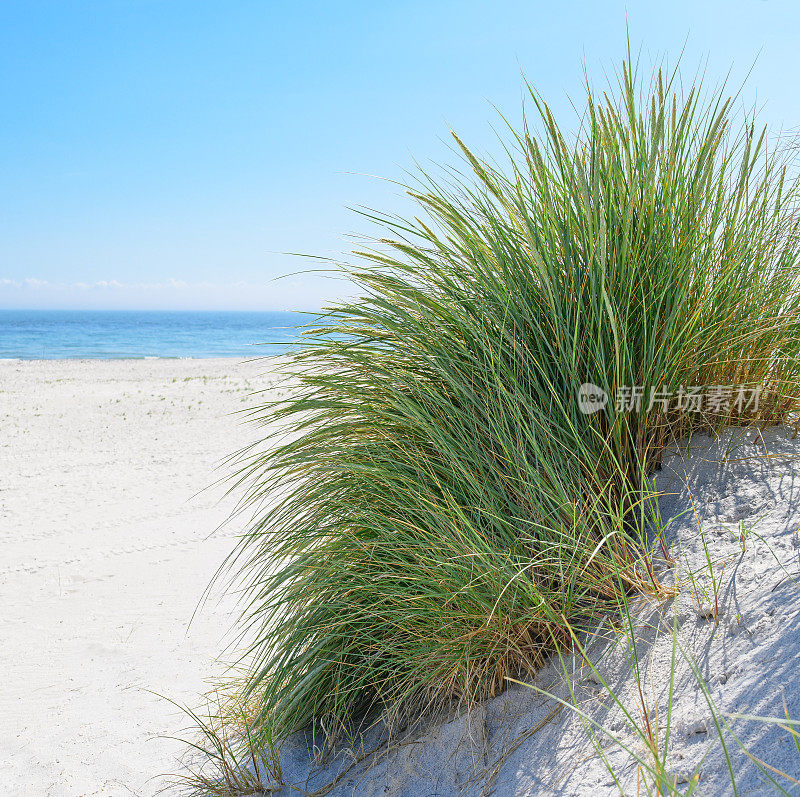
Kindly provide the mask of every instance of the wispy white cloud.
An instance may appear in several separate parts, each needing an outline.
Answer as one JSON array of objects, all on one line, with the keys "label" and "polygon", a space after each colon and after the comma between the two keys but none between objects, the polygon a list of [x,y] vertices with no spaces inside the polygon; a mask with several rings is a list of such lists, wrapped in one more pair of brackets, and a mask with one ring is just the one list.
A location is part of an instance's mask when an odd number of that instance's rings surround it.
[{"label": "wispy white cloud", "polygon": [[29,277],[20,281],[8,278],[0,278],[0,287],[7,287],[20,289],[27,288],[35,290],[50,289],[62,291],[76,290],[80,291],[95,290],[131,290],[140,291],[173,289],[174,290],[199,289],[217,289],[259,287],[263,287],[270,283],[248,283],[244,281],[239,281],[231,283],[217,283],[205,281],[196,283],[192,283],[182,280],[171,278],[163,282],[123,282],[115,279],[107,280],[99,280],[93,283],[79,282],[55,282],[34,277]]},{"label": "wispy white cloud", "polygon": [[173,277],[157,282],[131,282],[114,279],[104,279],[91,282],[58,282],[32,276],[25,278],[0,277],[0,306],[26,308],[145,309],[314,309],[326,304],[337,295],[343,295],[341,283],[335,285],[329,280],[309,278],[263,281],[240,280],[228,282],[203,281],[191,282]]}]

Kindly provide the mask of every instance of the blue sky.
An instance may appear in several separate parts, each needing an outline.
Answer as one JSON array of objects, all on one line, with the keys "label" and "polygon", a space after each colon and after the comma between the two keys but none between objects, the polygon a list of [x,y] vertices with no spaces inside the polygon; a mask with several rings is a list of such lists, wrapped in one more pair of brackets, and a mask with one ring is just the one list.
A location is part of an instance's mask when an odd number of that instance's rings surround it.
[{"label": "blue sky", "polygon": [[450,161],[446,140],[450,125],[479,150],[492,150],[493,102],[515,119],[521,108],[521,69],[568,122],[573,118],[567,96],[580,98],[583,63],[596,82],[624,56],[626,17],[634,47],[642,46],[644,57],[677,56],[686,41],[684,64],[688,73],[705,61],[712,80],[732,69],[735,83],[755,64],[743,97],[764,105],[763,120],[788,129],[800,125],[799,49],[800,5],[792,0],[697,0],[666,3],[578,2],[330,2],[134,0],[61,1],[3,0],[0,13],[0,307],[272,309],[314,309],[346,291],[342,284],[314,275],[274,278],[311,265],[281,253],[298,251],[333,257],[348,250],[348,235],[366,232],[368,226],[346,207],[365,205],[391,210],[405,206],[394,185],[367,175],[398,179],[414,161]]}]

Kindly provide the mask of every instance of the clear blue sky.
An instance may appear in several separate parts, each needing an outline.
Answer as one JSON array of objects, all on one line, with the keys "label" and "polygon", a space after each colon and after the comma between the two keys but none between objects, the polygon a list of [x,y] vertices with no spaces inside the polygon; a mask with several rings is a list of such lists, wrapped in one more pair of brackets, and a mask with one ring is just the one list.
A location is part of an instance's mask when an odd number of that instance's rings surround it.
[{"label": "clear blue sky", "polygon": [[684,62],[689,73],[705,59],[714,80],[733,66],[734,83],[757,61],[744,96],[764,104],[764,120],[788,129],[800,125],[800,4],[793,0],[699,0],[671,2],[484,2],[322,2],[166,0],[4,0],[0,5],[0,307],[248,308],[252,309],[313,308],[342,292],[343,285],[309,275],[272,282],[275,277],[308,265],[280,253],[295,250],[331,256],[348,250],[347,235],[367,229],[346,207],[361,204],[396,209],[403,204],[392,184],[362,175],[397,178],[413,161],[446,160],[449,125],[479,149],[491,149],[492,102],[518,119],[522,95],[520,68],[569,120],[568,94],[580,98],[582,66],[598,82],[624,55],[626,16],[633,44],[648,56],[677,55],[688,40]]}]

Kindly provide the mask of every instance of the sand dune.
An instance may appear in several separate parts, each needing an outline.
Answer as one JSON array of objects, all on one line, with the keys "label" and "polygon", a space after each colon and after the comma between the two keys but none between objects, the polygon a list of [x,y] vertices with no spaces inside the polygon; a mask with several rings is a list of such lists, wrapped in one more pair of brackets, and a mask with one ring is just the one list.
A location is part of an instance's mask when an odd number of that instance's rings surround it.
[{"label": "sand dune", "polygon": [[[780,428],[763,434],[729,430],[717,441],[696,437],[688,451],[671,452],[656,480],[665,494],[660,503],[676,567],[663,570],[661,578],[683,583],[677,597],[660,605],[646,602],[638,606],[636,640],[642,688],[641,696],[632,672],[626,635],[606,632],[590,643],[589,653],[601,676],[621,701],[617,705],[594,672],[576,658],[564,662],[575,686],[574,702],[564,684],[564,670],[553,661],[532,682],[535,687],[580,708],[584,716],[533,689],[516,685],[471,713],[395,739],[390,747],[353,765],[362,752],[379,747],[381,734],[374,732],[355,749],[344,749],[323,767],[312,766],[308,756],[309,740],[299,733],[281,751],[286,781],[310,792],[341,776],[330,797],[429,797],[542,797],[553,795],[647,794],[637,759],[652,760],[632,724],[643,726],[642,696],[662,751],[666,737],[674,622],[677,626],[676,662],[666,771],[677,780],[678,793],[689,793],[691,778],[698,775],[697,795],[732,794],[731,777],[715,723],[727,721],[743,746],[766,766],[758,768],[727,729],[723,735],[740,794],[795,793],[796,786],[774,770],[779,770],[800,781],[800,757],[790,734],[776,725],[732,716],[749,715],[800,720],[800,440],[793,438],[792,431]],[[717,581],[719,623],[712,620],[713,589],[699,529],[704,533]],[[750,530],[742,551],[741,530]],[[585,727],[594,729],[596,747]]]}]

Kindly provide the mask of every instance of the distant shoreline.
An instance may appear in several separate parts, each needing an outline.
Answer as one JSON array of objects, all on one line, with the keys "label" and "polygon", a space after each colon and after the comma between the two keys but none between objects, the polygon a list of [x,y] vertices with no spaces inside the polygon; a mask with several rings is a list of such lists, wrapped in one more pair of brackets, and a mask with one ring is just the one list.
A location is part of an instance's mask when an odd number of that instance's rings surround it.
[{"label": "distant shoreline", "polygon": [[114,357],[100,356],[96,357],[86,356],[64,357],[0,357],[0,363],[44,362],[57,363],[82,362],[102,363],[127,362],[180,361],[227,361],[244,362],[269,358],[276,358],[285,356],[285,352],[280,354],[236,355],[182,356],[124,356]]}]

